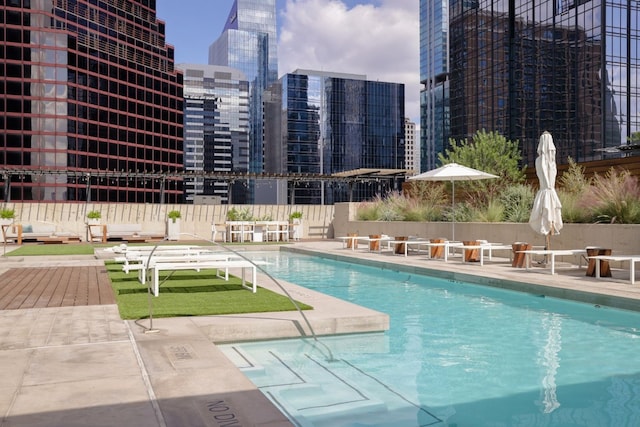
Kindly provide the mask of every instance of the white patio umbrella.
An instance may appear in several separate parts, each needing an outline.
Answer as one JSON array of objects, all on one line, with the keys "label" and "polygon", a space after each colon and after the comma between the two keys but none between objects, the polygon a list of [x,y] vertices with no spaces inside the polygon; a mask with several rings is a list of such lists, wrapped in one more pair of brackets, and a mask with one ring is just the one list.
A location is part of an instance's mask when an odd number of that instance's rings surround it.
[{"label": "white patio umbrella", "polygon": [[562,206],[555,189],[555,183],[557,174],[556,159],[556,149],[551,134],[546,131],[540,137],[537,151],[538,155],[535,162],[535,166],[540,188],[535,197],[529,223],[533,230],[545,236],[547,250],[550,245],[550,235],[558,235],[563,226],[561,211]]},{"label": "white patio umbrella", "polygon": [[435,169],[410,177],[409,180],[442,181],[449,181],[452,185],[452,209],[454,212],[452,223],[452,240],[455,240],[455,181],[469,181],[478,180],[499,178],[498,176],[475,169],[460,165],[456,163],[450,163]]}]

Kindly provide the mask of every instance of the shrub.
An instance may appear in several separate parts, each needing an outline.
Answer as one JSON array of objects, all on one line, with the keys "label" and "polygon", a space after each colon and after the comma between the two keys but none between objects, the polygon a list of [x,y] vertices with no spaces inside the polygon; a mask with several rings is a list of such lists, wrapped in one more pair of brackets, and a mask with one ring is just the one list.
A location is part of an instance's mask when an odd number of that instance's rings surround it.
[{"label": "shrub", "polygon": [[237,209],[234,207],[227,211],[227,220],[232,221],[253,221],[253,216],[249,208]]},{"label": "shrub", "polygon": [[557,193],[562,205],[562,214],[563,222],[568,223],[585,223],[590,221],[590,213],[580,205],[582,195],[559,189]]},{"label": "shrub", "polygon": [[503,221],[505,214],[505,206],[498,200],[491,200],[486,206],[478,208],[471,208],[470,213],[473,221],[480,222],[499,222]]},{"label": "shrub", "polygon": [[587,209],[591,212],[591,219],[596,222],[619,223],[623,224],[640,223],[640,188],[637,177],[632,176],[628,170],[616,171],[613,167],[602,177],[596,175],[582,197],[581,206]]},{"label": "shrub", "polygon": [[532,187],[527,184],[518,184],[516,185],[508,186],[499,194],[499,200],[504,208],[504,213],[503,220],[509,222],[513,222],[517,223],[528,222],[535,197],[535,193]]},{"label": "shrub", "polygon": [[569,167],[562,175],[558,181],[560,188],[565,192],[580,195],[590,186],[590,180],[585,177],[584,172],[584,168],[576,163],[573,159],[569,157],[568,162]]},{"label": "shrub", "polygon": [[[441,182],[412,181],[407,195],[414,201],[415,205],[414,209],[418,211],[422,221],[434,221],[443,219],[443,212],[450,204],[450,199],[447,192],[446,184]],[[411,213],[412,217],[415,214]]]},{"label": "shrub", "polygon": [[455,218],[455,222],[471,222],[474,216],[475,210],[472,205],[466,202],[458,203],[453,207],[451,206],[444,210],[443,219],[450,222]]},{"label": "shrub", "polygon": [[392,205],[388,203],[383,203],[378,210],[378,220],[383,221],[400,221],[405,220],[403,213],[397,209]]},{"label": "shrub", "polygon": [[358,205],[356,216],[357,219],[363,221],[374,221],[378,219],[378,210],[379,206],[375,203],[371,202],[363,202]]}]

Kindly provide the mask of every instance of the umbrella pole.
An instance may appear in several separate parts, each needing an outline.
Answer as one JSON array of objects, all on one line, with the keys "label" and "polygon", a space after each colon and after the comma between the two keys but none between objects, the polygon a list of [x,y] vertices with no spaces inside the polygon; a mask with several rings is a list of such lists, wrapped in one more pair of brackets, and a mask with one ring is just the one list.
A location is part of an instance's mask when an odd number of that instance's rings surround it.
[{"label": "umbrella pole", "polygon": [[550,250],[550,238],[555,229],[553,222],[552,221],[551,226],[549,232],[547,233],[545,237],[546,241],[545,249],[548,250]]},{"label": "umbrella pole", "polygon": [[[549,231],[545,236],[545,250],[550,250],[550,238],[554,230],[553,222]],[[547,263],[547,255],[545,255],[544,261],[545,267]]]},{"label": "umbrella pole", "polygon": [[455,215],[455,181],[451,180],[452,186],[452,241],[455,241],[455,220],[456,222]]}]

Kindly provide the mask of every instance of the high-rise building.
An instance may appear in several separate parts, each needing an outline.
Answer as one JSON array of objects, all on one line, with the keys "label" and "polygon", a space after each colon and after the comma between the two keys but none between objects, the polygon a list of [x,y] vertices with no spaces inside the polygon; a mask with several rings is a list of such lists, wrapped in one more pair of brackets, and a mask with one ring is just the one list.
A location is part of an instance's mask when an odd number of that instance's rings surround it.
[{"label": "high-rise building", "polygon": [[449,137],[449,54],[448,33],[449,29],[448,10],[449,0],[420,0],[420,79],[422,86],[420,96],[420,162],[421,172],[435,168],[438,154],[444,151]]},{"label": "high-rise building", "polygon": [[[640,51],[636,48],[640,43],[638,28],[640,10],[634,2],[617,2],[610,0],[599,2],[574,1],[562,2],[547,0],[537,3],[528,1],[502,2],[495,0],[465,1],[455,0],[450,3],[449,68],[447,76],[449,83],[450,128],[449,137],[460,139],[469,138],[478,130],[496,131],[521,144],[524,163],[531,165],[535,161],[538,139],[544,130],[551,132],[557,149],[558,163],[567,163],[569,157],[579,162],[604,158],[608,148],[625,145],[633,133],[640,130]],[[427,122],[423,103],[422,122]],[[429,21],[420,22],[428,31]],[[422,130],[426,135],[433,131],[427,128]]]},{"label": "high-rise building", "polygon": [[[0,167],[14,171],[39,169],[52,172],[35,174],[11,174],[8,198],[12,200],[158,202],[178,202],[183,198],[180,182],[146,178],[136,172],[181,170],[182,166],[182,74],[174,69],[173,48],[165,43],[163,22],[156,19],[155,0],[45,0],[37,1],[3,0],[0,12],[0,33],[3,37],[0,51],[2,120],[0,124]],[[111,176],[105,176],[104,171],[119,171]]]},{"label": "high-rise building", "polygon": [[262,92],[278,79],[277,58],[277,40],[275,0],[235,0],[233,4],[225,26],[221,35],[209,48],[209,64],[226,66],[240,70],[244,73],[250,84],[250,132],[249,136],[250,152],[249,172],[258,173],[263,171],[262,114]]},{"label": "high-rise building", "polygon": [[[419,140],[416,139],[416,124],[406,117],[404,122],[405,138],[405,168],[410,171],[415,171],[417,174],[420,170],[420,147]],[[413,173],[409,174],[413,176]]]},{"label": "high-rise building", "polygon": [[[180,64],[176,66],[184,72],[184,169],[188,172],[248,172],[249,154],[249,84],[242,72],[228,67],[192,64]],[[205,174],[195,177],[186,177],[183,182],[186,201],[192,203],[203,198],[197,196],[212,196],[222,204],[235,203],[246,203],[246,182],[235,180],[231,184],[226,180],[209,178]]]},{"label": "high-rise building", "polygon": [[[335,173],[369,168],[398,170],[405,168],[404,84],[366,80],[366,76],[306,70],[297,70],[284,76],[265,93],[265,153],[265,173],[285,173],[331,175]],[[390,189],[381,187],[384,183],[361,182],[353,184],[352,188],[338,182],[306,182],[302,184],[288,180],[286,188],[278,187],[281,203],[283,193],[286,198],[285,202],[293,204],[332,204],[336,202],[365,200]]]}]

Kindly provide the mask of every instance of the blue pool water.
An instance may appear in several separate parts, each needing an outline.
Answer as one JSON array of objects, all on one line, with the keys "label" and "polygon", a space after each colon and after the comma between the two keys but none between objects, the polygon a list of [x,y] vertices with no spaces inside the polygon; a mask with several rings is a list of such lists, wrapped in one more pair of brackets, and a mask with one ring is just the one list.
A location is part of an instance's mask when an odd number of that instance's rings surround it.
[{"label": "blue pool water", "polygon": [[266,269],[273,276],[389,314],[390,331],[383,333],[320,338],[317,344],[312,338],[246,343],[221,346],[223,350],[266,395],[298,426],[330,427],[353,426],[401,427],[408,426],[640,426],[640,314],[520,293],[288,253],[260,253],[253,257],[267,262]]}]

